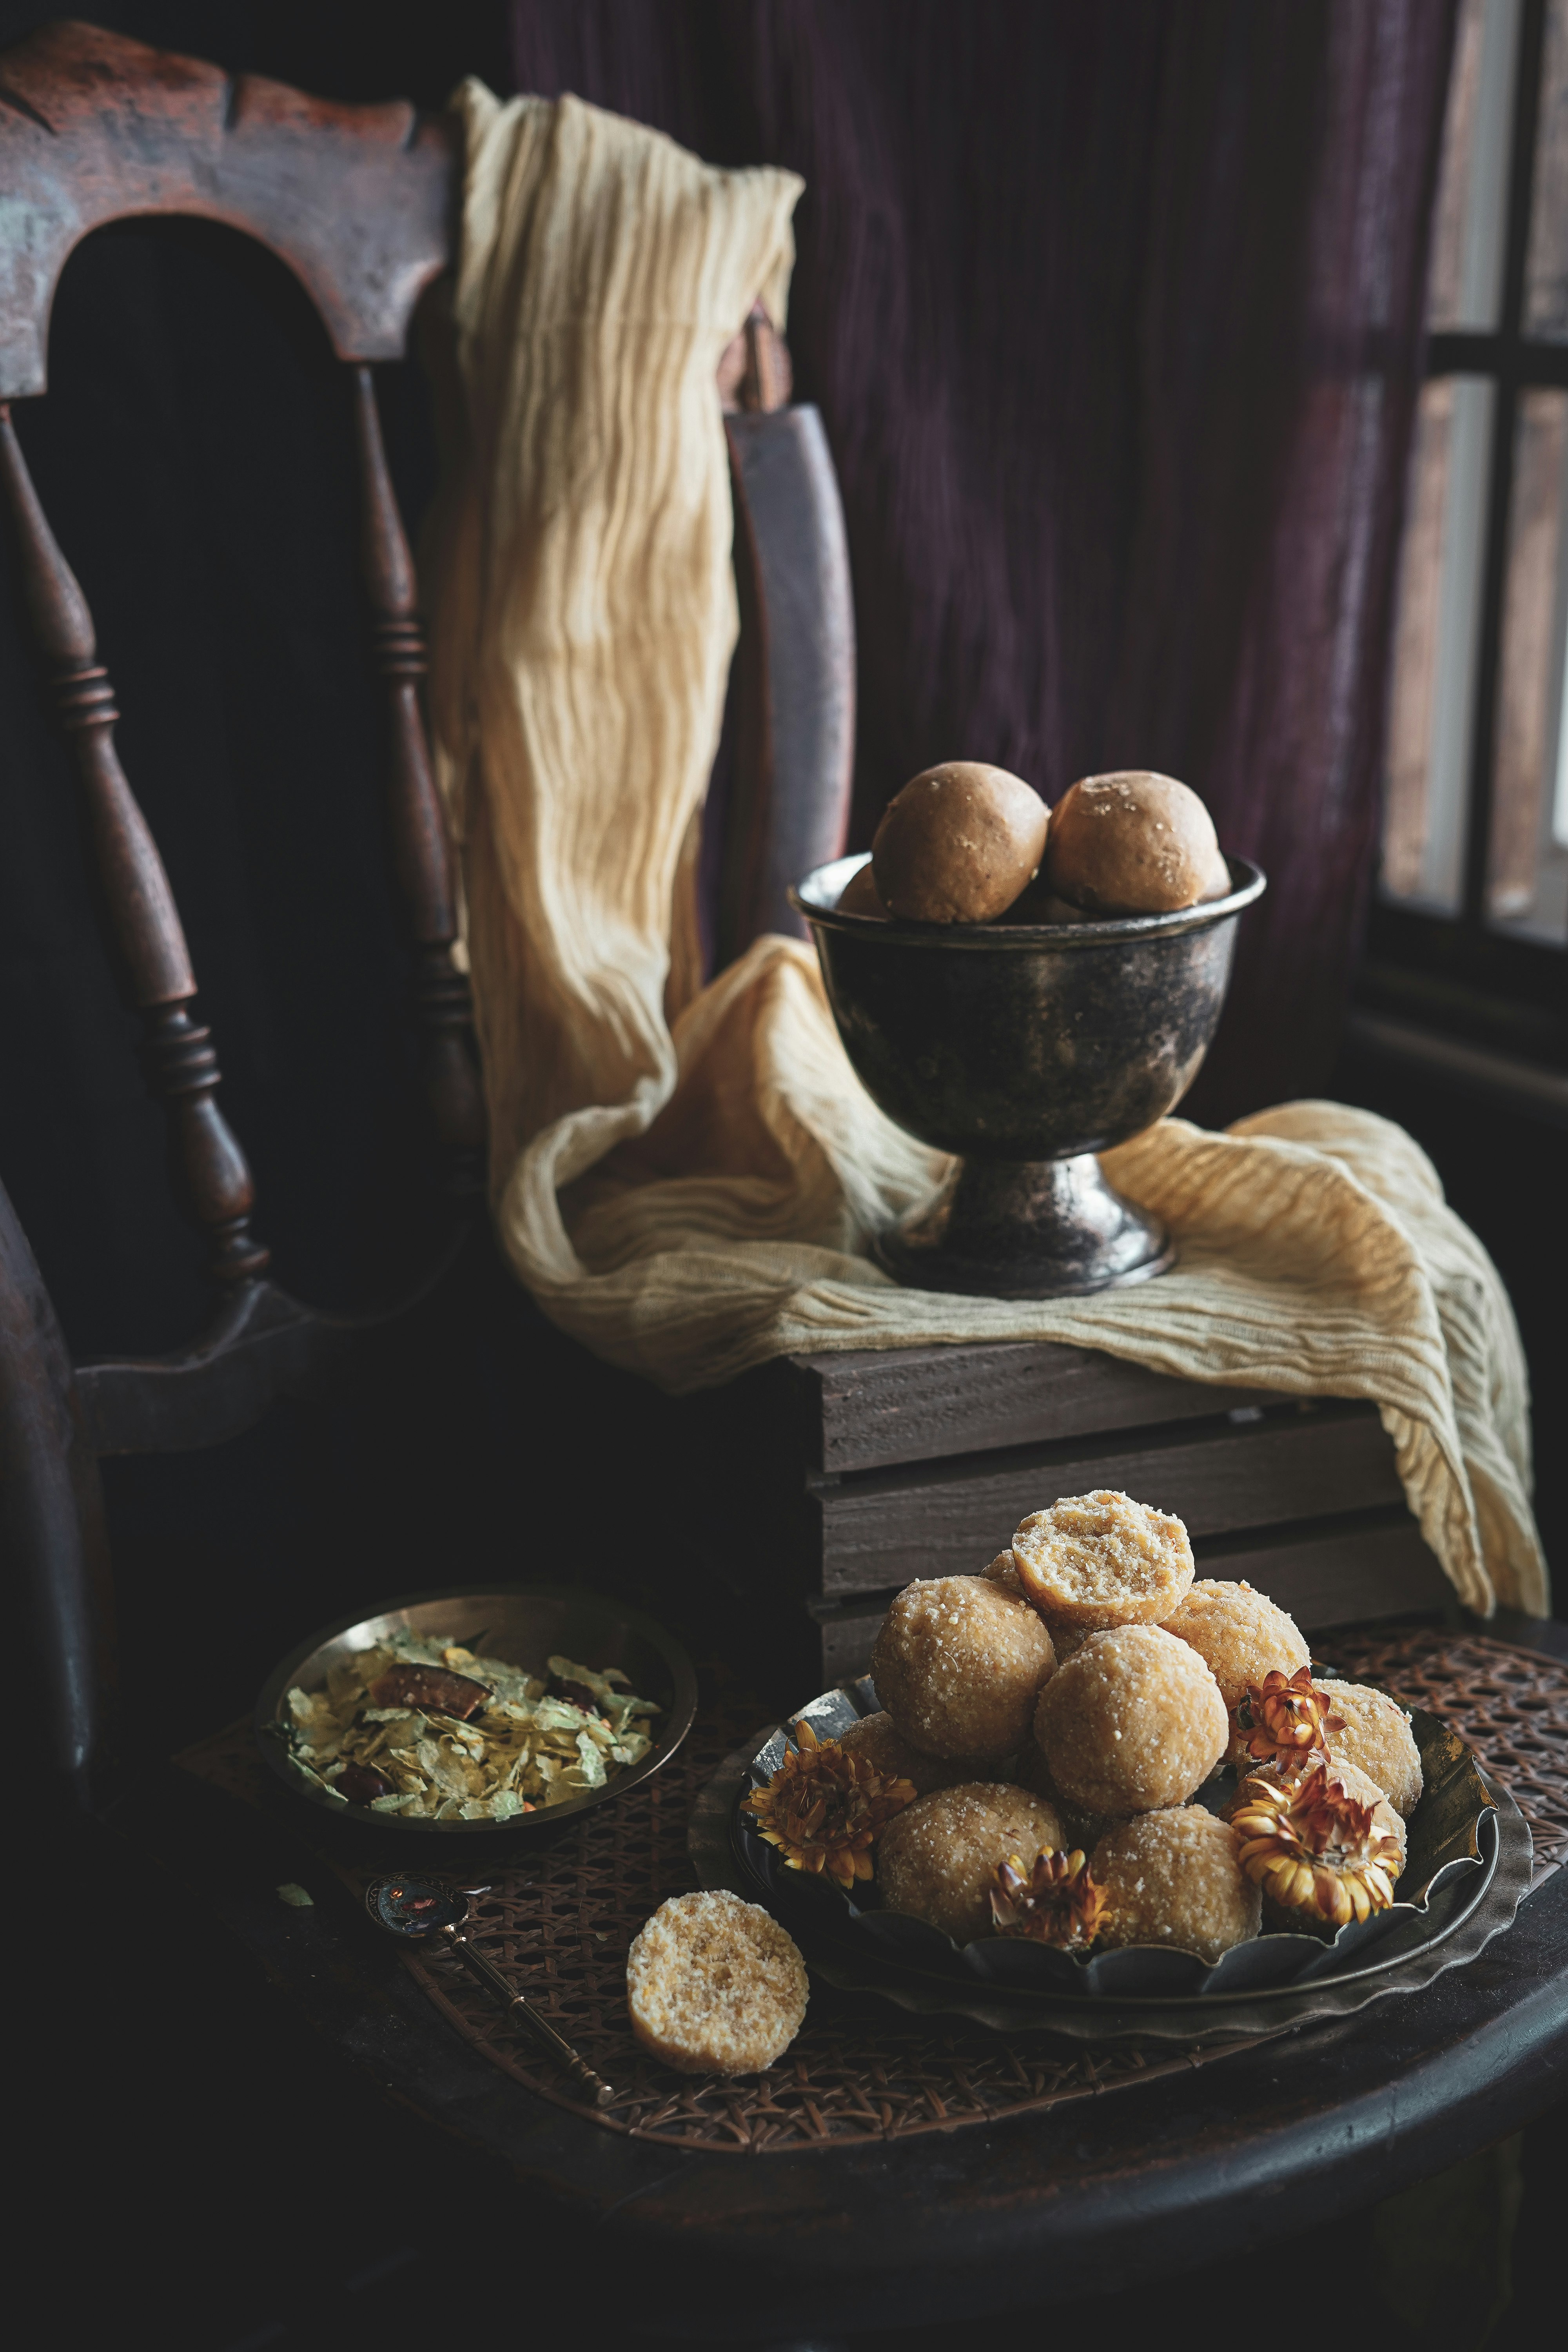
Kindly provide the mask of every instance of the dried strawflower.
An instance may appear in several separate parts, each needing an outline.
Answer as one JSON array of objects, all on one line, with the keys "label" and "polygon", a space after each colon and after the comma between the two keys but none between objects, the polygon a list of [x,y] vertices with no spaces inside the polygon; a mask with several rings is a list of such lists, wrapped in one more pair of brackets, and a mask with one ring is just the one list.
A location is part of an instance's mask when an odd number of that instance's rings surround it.
[{"label": "dried strawflower", "polygon": [[763,1788],[753,1790],[744,1801],[758,1822],[760,1836],[778,1849],[787,1867],[827,1876],[846,1890],[874,1876],[870,1846],[886,1823],[916,1797],[910,1780],[885,1776],[867,1759],[846,1751],[837,1741],[820,1741],[808,1722],[797,1726],[798,1743]]},{"label": "dried strawflower", "polygon": [[992,1917],[997,1935],[1029,1938],[1065,1951],[1084,1949],[1093,1943],[1105,1922],[1109,1901],[1101,1884],[1095,1878],[1080,1848],[1065,1852],[1041,1852],[1028,1873],[1018,1856],[1010,1856],[997,1865],[990,1893]]},{"label": "dried strawflower", "polygon": [[1325,1759],[1298,1780],[1278,1783],[1261,1775],[1246,1782],[1231,1813],[1242,1868],[1278,1906],[1335,1928],[1391,1905],[1401,1865],[1398,1840],[1376,1820],[1374,1807],[1352,1798],[1332,1777],[1332,1767]]},{"label": "dried strawflower", "polygon": [[1326,1730],[1341,1727],[1341,1718],[1331,1713],[1328,1696],[1312,1684],[1310,1666],[1303,1666],[1289,1676],[1275,1669],[1266,1675],[1261,1685],[1249,1681],[1236,1714],[1237,1727],[1246,1738],[1247,1754],[1261,1762],[1279,1758],[1298,1758],[1314,1750],[1326,1750]]}]

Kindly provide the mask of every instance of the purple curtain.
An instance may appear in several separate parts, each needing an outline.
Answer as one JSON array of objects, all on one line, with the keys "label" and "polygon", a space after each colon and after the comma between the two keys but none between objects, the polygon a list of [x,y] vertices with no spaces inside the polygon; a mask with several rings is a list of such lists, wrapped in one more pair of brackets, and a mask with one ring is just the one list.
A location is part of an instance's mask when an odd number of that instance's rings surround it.
[{"label": "purple curtain", "polygon": [[1394,562],[1420,352],[1425,260],[1457,0],[512,0],[518,87],[578,95],[658,125],[715,163],[783,162],[806,177],[789,332],[799,394],[822,405],[847,507],[861,651],[856,838],[907,775],[943,756],[984,757],[1021,772],[1053,802],[1077,775],[1121,764],[1164,768],[1205,794],[1226,846],[1264,865],[1270,892],[1247,923],[1221,1038],[1186,1108],[1211,1121],[1327,1085],[1373,863]]}]

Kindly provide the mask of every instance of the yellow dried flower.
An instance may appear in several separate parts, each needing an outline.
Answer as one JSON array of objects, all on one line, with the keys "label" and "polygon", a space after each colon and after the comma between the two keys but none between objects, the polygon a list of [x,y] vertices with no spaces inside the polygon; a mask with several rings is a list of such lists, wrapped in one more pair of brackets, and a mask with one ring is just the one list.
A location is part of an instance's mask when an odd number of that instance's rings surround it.
[{"label": "yellow dried flower", "polygon": [[1301,1778],[1277,1782],[1262,1775],[1247,1780],[1231,1812],[1242,1868],[1278,1906],[1335,1928],[1391,1905],[1401,1865],[1398,1840],[1376,1822],[1374,1808],[1353,1800],[1331,1777],[1332,1766],[1325,1759]]},{"label": "yellow dried flower", "polygon": [[1105,1890],[1093,1876],[1082,1850],[1075,1848],[1068,1852],[1041,1852],[1028,1873],[1018,1856],[1010,1856],[997,1866],[990,1894],[992,1917],[997,1934],[1028,1938],[1064,1950],[1084,1949],[1093,1943],[1105,1923],[1110,1905]]},{"label": "yellow dried flower", "polygon": [[889,1820],[916,1797],[912,1780],[882,1775],[868,1759],[846,1752],[837,1741],[820,1741],[808,1722],[797,1726],[798,1743],[764,1787],[752,1791],[744,1802],[758,1821],[760,1836],[778,1849],[787,1867],[827,1876],[847,1891],[874,1875],[870,1846]]},{"label": "yellow dried flower", "polygon": [[1312,1750],[1326,1750],[1325,1731],[1341,1727],[1342,1719],[1332,1713],[1326,1695],[1312,1685],[1310,1668],[1306,1665],[1289,1676],[1275,1669],[1266,1675],[1261,1685],[1248,1681],[1245,1696],[1235,1712],[1237,1729],[1247,1735],[1247,1753],[1258,1761],[1303,1756]]}]

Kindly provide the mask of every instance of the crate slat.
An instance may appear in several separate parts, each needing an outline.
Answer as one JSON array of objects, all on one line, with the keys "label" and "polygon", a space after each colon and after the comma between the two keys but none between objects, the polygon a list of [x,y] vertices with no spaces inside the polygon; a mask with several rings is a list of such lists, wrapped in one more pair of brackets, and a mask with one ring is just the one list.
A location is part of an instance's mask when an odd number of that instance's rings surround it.
[{"label": "crate slat", "polygon": [[955,1464],[921,1465],[815,1488],[820,1534],[820,1591],[833,1597],[878,1591],[917,1578],[976,1571],[1008,1541],[1022,1517],[1063,1496],[1110,1486],[1183,1518],[1194,1539],[1270,1524],[1404,1503],[1392,1445],[1371,1405],[1347,1404],[1303,1414],[1289,1407],[1252,1423],[1210,1423],[1191,1431],[1180,1425],[1094,1448],[1070,1443],[996,1460],[984,1455]]},{"label": "crate slat", "polygon": [[1233,1406],[1279,1403],[1278,1393],[1192,1382],[1118,1360],[1096,1349],[1050,1343],[973,1344],[799,1356],[788,1360],[821,1436],[816,1468],[839,1474],[988,1449],[1222,1413]]}]

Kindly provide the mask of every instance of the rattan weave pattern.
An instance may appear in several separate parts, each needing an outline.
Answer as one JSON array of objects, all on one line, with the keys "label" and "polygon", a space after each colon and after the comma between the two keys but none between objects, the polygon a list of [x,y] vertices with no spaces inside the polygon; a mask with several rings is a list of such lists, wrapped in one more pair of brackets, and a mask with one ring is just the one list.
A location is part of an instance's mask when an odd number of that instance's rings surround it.
[{"label": "rattan weave pattern", "polygon": [[[626,2002],[626,1955],[632,1938],[661,1901],[695,1885],[685,1845],[689,1804],[724,1755],[757,1726],[720,1709],[707,1718],[718,1738],[689,1738],[684,1771],[668,1770],[630,1794],[625,1804],[585,1814],[580,1832],[475,1903],[488,1953],[621,2095],[592,2119],[640,2138],[720,2153],[822,2148],[941,2130],[1051,2105],[1206,2061],[1210,2051],[1058,2050],[1028,2034],[1010,2041],[959,2021],[913,2019],[873,1998],[849,1996],[814,1978],[806,2023],[784,2059],[766,2073],[731,2081],[680,2077],[649,2057],[631,2033]],[[531,2044],[450,1959],[405,1955],[412,1971],[456,2028],[528,2088],[587,2116],[560,2075],[539,2064]]]},{"label": "rattan weave pattern", "polygon": [[[516,1870],[503,1871],[477,1907],[488,1954],[621,2094],[600,2114],[580,2105],[563,2078],[537,2061],[532,2045],[454,1962],[426,1953],[405,1953],[404,1963],[442,2015],[491,2062],[530,2090],[609,2129],[669,2147],[742,2154],[862,2145],[1032,2112],[1218,2059],[1251,2042],[1205,2049],[1066,2048],[1035,2035],[1003,2036],[954,2019],[925,2019],[814,1980],[807,2022],[786,2057],[769,2073],[728,2083],[679,2077],[648,2059],[631,2034],[625,2007],[625,1958],[631,1938],[661,1900],[694,1884],[685,1848],[689,1806],[723,1757],[759,1727],[755,1704],[706,1675],[697,1723],[677,1759],[617,1803],[584,1814],[578,1828]],[[1424,1632],[1337,1636],[1323,1647],[1354,1678],[1375,1679],[1451,1721],[1509,1784],[1530,1820],[1541,1862],[1568,1858],[1568,1664],[1472,1636]],[[216,1739],[181,1760],[240,1796],[255,1794],[248,1747]]]},{"label": "rattan weave pattern", "polygon": [[1568,1661],[1487,1639],[1430,1628],[1388,1633],[1372,1627],[1323,1636],[1322,1650],[1353,1679],[1371,1682],[1453,1724],[1507,1787],[1530,1825],[1534,1847],[1533,1885],[1568,1861]]}]

